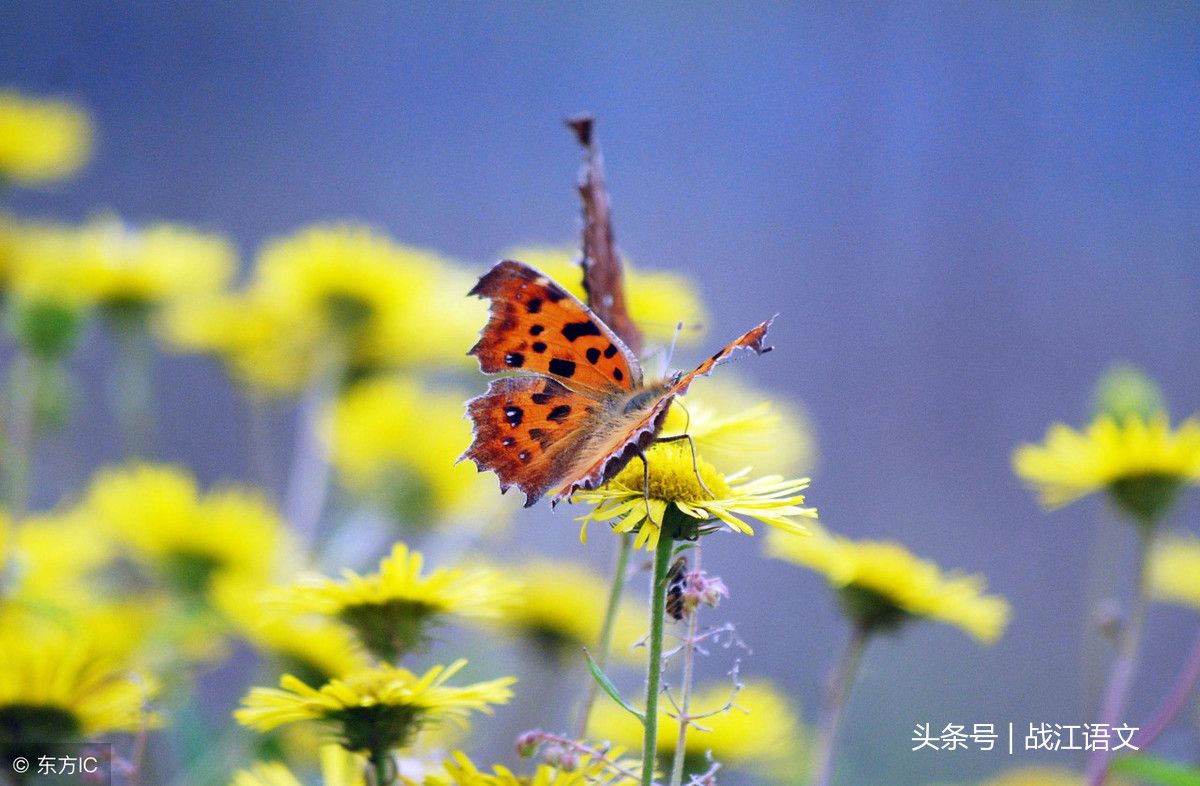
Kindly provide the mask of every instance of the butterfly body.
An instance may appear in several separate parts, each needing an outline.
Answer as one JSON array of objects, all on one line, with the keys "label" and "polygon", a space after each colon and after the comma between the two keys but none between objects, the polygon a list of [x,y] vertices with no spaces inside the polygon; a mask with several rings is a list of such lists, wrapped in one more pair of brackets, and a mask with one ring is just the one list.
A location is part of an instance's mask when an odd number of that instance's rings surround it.
[{"label": "butterfly body", "polygon": [[472,351],[484,373],[512,372],[516,375],[492,380],[486,393],[467,402],[467,413],[474,425],[474,441],[460,459],[472,459],[480,471],[491,470],[499,476],[502,492],[515,485],[525,493],[527,507],[554,489],[553,505],[578,489],[594,489],[612,477],[657,439],[673,397],[685,393],[693,378],[706,373],[740,347],[763,353],[762,340],[771,321],[762,323],[689,373],[646,383],[639,361],[611,329],[588,308],[545,275],[521,263],[505,259],[486,273],[469,293],[491,300],[490,317]]}]

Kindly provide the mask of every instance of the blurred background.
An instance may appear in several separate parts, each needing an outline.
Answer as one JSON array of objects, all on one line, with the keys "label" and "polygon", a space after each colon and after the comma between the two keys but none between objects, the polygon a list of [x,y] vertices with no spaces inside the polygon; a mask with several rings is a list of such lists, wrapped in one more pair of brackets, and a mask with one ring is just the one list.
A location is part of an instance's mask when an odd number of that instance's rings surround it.
[{"label": "blurred background", "polygon": [[[228,234],[249,260],[264,241],[318,220],[357,219],[481,270],[514,245],[577,243],[576,148],[561,119],[583,109],[597,114],[620,245],[640,266],[688,275],[710,306],[706,338],[675,360],[681,366],[777,311],[772,355],[739,364],[738,372],[775,395],[802,403],[817,445],[810,498],[830,526],[847,535],[894,538],[942,565],[983,573],[1015,609],[1007,635],[986,649],[951,627],[923,624],[871,647],[845,723],[843,783],[900,785],[971,781],[1017,763],[1081,764],[1068,753],[910,752],[914,724],[1088,722],[1108,658],[1089,627],[1090,610],[1115,587],[1124,595],[1133,537],[1096,497],[1047,517],[1012,474],[1009,454],[1019,442],[1040,439],[1050,421],[1086,422],[1094,382],[1115,360],[1133,361],[1162,384],[1175,419],[1200,409],[1200,147],[1200,5],[1099,3],[642,5],[220,3],[5,2],[0,8],[0,83],[28,92],[64,95],[87,108],[97,127],[97,156],[76,179],[8,195],[8,207],[24,215],[83,220],[104,207],[135,223],[166,219]],[[704,559],[733,591],[716,615],[734,620],[751,649],[741,673],[772,677],[814,718],[829,661],[847,634],[821,578],[762,557],[758,541],[722,535]],[[232,388],[203,357],[160,358],[160,458],[192,466],[203,482],[254,477]],[[1161,700],[1195,632],[1194,614],[1156,605],[1129,722],[1143,721]],[[545,549],[606,568],[609,550],[580,546],[571,510],[518,512],[508,550]],[[86,467],[120,458],[110,420],[75,420],[65,441]],[[104,346],[80,359],[81,390],[98,390],[108,357]],[[34,500],[44,506],[81,482],[65,464]],[[1179,724],[1162,744],[1164,754],[1195,755],[1193,724]],[[1197,530],[1195,494],[1178,509],[1173,526]],[[522,721],[551,726],[526,705]],[[291,444],[285,415],[277,441]]]}]

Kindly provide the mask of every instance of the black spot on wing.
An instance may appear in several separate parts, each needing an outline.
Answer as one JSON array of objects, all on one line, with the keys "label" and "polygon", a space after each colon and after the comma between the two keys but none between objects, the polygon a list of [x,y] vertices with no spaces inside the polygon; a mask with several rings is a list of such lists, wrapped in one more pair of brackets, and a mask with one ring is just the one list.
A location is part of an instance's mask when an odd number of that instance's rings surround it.
[{"label": "black spot on wing", "polygon": [[577,322],[571,322],[564,325],[561,332],[568,341],[573,342],[580,337],[585,336],[598,336],[602,335],[601,331],[594,321],[589,319]]},{"label": "black spot on wing", "polygon": [[504,358],[505,362],[509,367],[518,368],[524,365],[525,358],[523,354],[519,353],[507,353]]},{"label": "black spot on wing", "polygon": [[543,392],[544,393],[536,393],[531,396],[532,401],[536,404],[543,405],[548,403],[555,397],[551,394]]},{"label": "black spot on wing", "polygon": [[541,298],[533,298],[528,302],[526,306],[528,313],[533,314],[539,313],[543,302]]},{"label": "black spot on wing", "polygon": [[509,425],[514,428],[521,424],[523,417],[523,410],[519,407],[513,406],[505,407],[504,415]]},{"label": "black spot on wing", "polygon": [[544,437],[546,433],[543,429],[537,428],[531,428],[529,431],[529,435],[531,439],[540,441]]},{"label": "black spot on wing", "polygon": [[589,363],[593,364],[597,363],[601,356],[601,351],[595,347],[591,347],[586,350],[586,357]]},{"label": "black spot on wing", "polygon": [[547,349],[547,345],[543,342],[538,341],[533,343],[531,347],[535,353],[543,353]]},{"label": "black spot on wing", "polygon": [[551,283],[545,287],[544,296],[553,303],[559,302],[567,297],[567,293],[555,284]]},{"label": "black spot on wing", "polygon": [[624,379],[624,375],[620,368],[614,368],[612,373],[615,380],[619,382]]},{"label": "black spot on wing", "polygon": [[609,343],[603,354],[605,358],[610,359],[614,357],[618,352],[617,348],[613,343]]},{"label": "black spot on wing", "polygon": [[571,405],[558,405],[552,409],[550,413],[547,415],[547,419],[554,422],[560,422],[570,415],[571,409]]},{"label": "black spot on wing", "polygon": [[576,370],[576,363],[572,361],[566,360],[559,358],[552,358],[548,367],[550,373],[567,378],[572,377]]},{"label": "black spot on wing", "polygon": [[534,324],[530,329],[530,335],[535,336],[535,337],[541,334],[545,329],[544,325],[538,324]]}]

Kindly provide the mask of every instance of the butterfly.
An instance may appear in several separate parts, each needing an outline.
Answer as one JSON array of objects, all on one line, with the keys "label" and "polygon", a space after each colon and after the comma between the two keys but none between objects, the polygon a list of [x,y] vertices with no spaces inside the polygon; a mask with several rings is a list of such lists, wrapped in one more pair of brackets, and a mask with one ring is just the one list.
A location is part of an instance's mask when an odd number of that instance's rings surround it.
[{"label": "butterfly", "polygon": [[657,440],[673,398],[685,394],[692,382],[742,348],[760,355],[771,350],[762,343],[773,318],[753,328],[686,374],[676,373],[663,380],[645,381],[639,361],[614,331],[587,307],[544,274],[518,261],[504,260],[495,264],[467,294],[490,300],[489,318],[470,354],[477,358],[483,373],[511,372],[515,375],[492,380],[485,394],[467,401],[467,415],[473,423],[473,442],[458,460],[471,459],[480,471],[491,470],[499,477],[502,494],[514,485],[525,494],[527,508],[553,490],[552,507],[579,489],[593,490],[617,474],[632,460]]}]

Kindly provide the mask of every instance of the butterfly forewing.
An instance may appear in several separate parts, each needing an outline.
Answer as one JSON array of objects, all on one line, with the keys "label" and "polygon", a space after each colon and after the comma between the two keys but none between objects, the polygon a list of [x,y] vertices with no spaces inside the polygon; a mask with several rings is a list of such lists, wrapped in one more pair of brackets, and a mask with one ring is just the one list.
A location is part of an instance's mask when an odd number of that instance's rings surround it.
[{"label": "butterfly forewing", "polygon": [[477,357],[484,372],[538,373],[556,378],[573,390],[603,393],[632,390],[642,383],[642,372],[637,360],[610,328],[577,299],[542,273],[518,262],[506,260],[496,264],[469,293],[491,300],[490,317],[471,353]]}]

